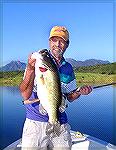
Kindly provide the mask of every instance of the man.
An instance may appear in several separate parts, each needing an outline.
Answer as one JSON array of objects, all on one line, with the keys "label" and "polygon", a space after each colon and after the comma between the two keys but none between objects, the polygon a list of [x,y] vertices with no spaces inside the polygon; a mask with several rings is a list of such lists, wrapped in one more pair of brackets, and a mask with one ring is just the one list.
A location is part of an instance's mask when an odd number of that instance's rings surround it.
[{"label": "man", "polygon": [[[59,137],[50,138],[45,132],[48,120],[47,116],[40,113],[39,108],[39,99],[37,96],[36,82],[35,71],[35,62],[36,60],[31,58],[31,54],[28,59],[28,63],[26,69],[23,81],[20,85],[20,90],[23,97],[26,108],[26,119],[23,130],[22,141],[22,147],[25,149],[35,149],[43,149],[47,149],[48,145],[50,149],[70,150],[71,148],[71,144],[70,127],[68,123],[66,114],[65,112],[59,113],[59,118],[61,126],[61,133]],[[54,26],[51,30],[49,40],[50,53],[57,64],[58,69],[60,74],[61,85],[62,91],[63,94],[67,95],[67,100],[71,102],[75,100],[81,96],[79,95],[85,95],[89,94],[92,90],[93,89],[89,86],[85,86],[81,87],[79,91],[77,90],[76,81],[72,66],[67,62],[65,60],[63,56],[64,53],[69,45],[69,33],[65,27],[59,26]]]}]

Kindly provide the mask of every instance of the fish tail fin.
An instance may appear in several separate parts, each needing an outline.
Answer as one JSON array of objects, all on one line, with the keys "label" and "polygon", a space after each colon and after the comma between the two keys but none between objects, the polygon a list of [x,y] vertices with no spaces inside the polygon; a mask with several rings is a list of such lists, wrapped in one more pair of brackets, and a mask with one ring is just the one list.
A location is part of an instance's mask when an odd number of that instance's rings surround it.
[{"label": "fish tail fin", "polygon": [[54,124],[48,123],[46,129],[46,134],[48,135],[52,134],[52,136],[59,136],[60,134],[60,123],[58,122]]}]

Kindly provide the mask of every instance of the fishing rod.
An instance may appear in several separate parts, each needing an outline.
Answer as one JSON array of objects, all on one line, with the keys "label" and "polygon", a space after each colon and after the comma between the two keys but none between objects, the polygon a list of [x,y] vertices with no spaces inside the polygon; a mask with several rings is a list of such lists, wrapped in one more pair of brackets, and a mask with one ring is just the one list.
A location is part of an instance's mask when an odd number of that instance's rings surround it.
[{"label": "fishing rod", "polygon": [[[96,86],[92,86],[92,89],[95,89],[100,88],[106,86],[115,85],[116,83],[116,82],[111,82],[113,83],[104,84]],[[80,89],[82,87],[77,88],[76,90],[72,91],[72,93],[76,91],[79,92],[80,92]]]},{"label": "fishing rod", "polygon": [[115,85],[116,83],[116,82],[112,82],[112,83],[100,85],[97,86],[93,86],[93,90],[94,89],[106,86]]},{"label": "fishing rod", "polygon": [[[91,87],[94,89],[100,88],[106,86],[115,85],[116,83],[116,82],[111,82],[113,83],[106,84],[95,86]],[[22,101],[24,105],[25,104],[31,104],[35,102],[39,102],[39,99],[34,99],[30,101],[29,98],[28,100],[24,100]],[[78,88],[72,92],[70,93],[72,93],[77,90],[79,92],[80,91],[80,87]]]}]

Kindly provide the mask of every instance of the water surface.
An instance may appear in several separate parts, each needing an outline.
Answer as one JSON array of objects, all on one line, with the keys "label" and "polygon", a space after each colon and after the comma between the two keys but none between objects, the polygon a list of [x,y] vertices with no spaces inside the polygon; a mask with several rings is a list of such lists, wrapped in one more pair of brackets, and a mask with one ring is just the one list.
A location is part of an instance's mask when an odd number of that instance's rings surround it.
[{"label": "water surface", "polygon": [[[116,87],[109,86],[107,87],[100,88],[98,89],[94,89],[92,93],[87,96],[82,96],[77,100],[71,103],[68,103],[68,107],[66,111],[68,116],[68,119],[72,129],[73,130],[79,131],[83,133],[91,135],[98,138],[116,145],[115,136],[116,138],[115,131],[116,120],[115,118],[116,114],[115,103],[116,105],[115,99]],[[1,103],[1,108],[2,112],[0,117],[1,123],[1,146],[0,144],[1,149],[5,147],[16,140],[20,138],[22,134],[22,129],[25,118],[25,108],[23,104],[22,103],[22,98],[19,92],[19,91],[18,87],[0,87]]]}]

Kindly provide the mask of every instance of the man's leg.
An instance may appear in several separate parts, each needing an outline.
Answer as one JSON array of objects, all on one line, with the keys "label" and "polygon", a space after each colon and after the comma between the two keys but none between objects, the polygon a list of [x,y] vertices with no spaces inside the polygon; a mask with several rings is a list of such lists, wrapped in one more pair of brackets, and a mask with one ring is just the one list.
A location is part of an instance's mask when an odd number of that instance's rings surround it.
[{"label": "man's leg", "polygon": [[48,138],[45,132],[46,127],[47,123],[45,122],[41,122],[28,119],[26,119],[23,130],[22,141],[22,150],[46,150],[47,148],[48,142]]}]

